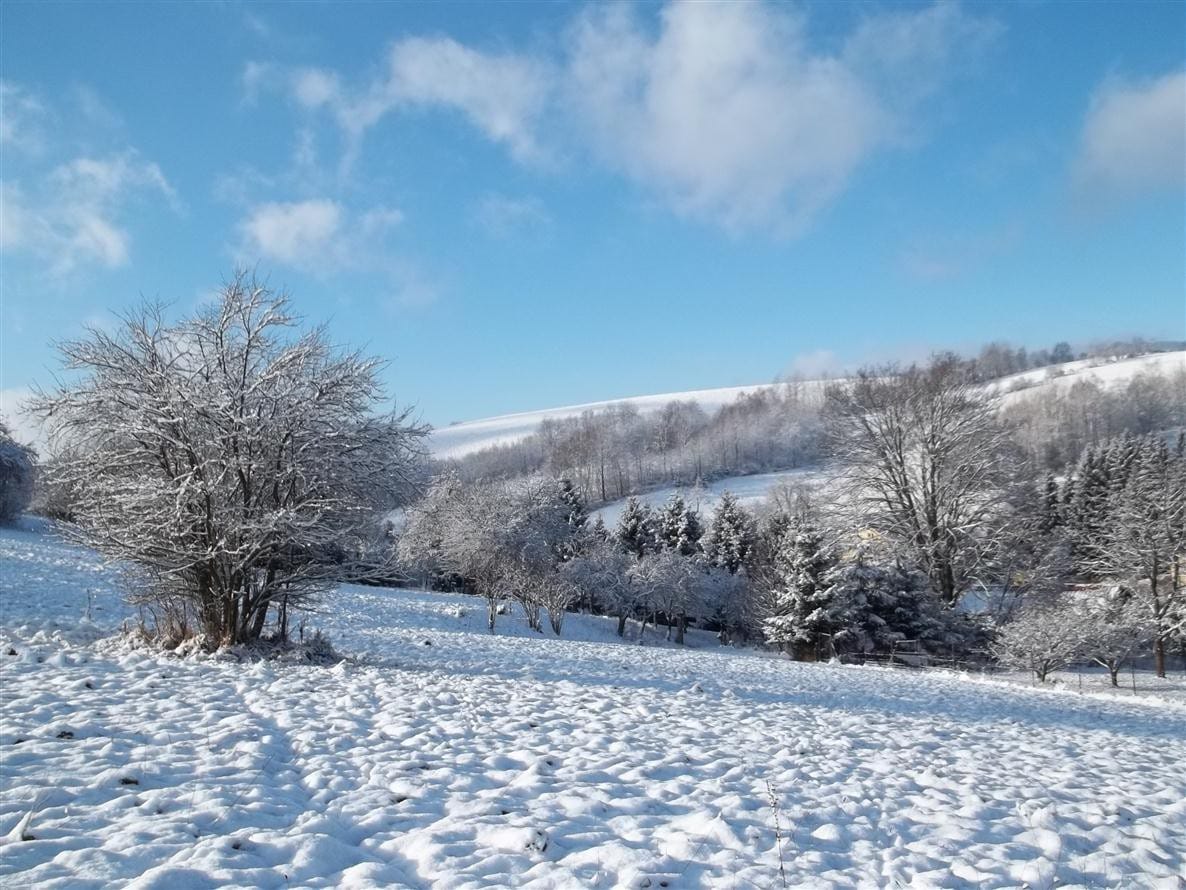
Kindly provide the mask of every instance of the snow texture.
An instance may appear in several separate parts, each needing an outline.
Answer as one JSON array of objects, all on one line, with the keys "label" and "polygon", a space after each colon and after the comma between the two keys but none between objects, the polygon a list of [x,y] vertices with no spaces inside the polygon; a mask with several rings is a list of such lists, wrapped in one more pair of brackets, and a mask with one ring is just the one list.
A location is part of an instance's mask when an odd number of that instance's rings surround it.
[{"label": "snow texture", "polygon": [[570,617],[562,640],[528,631],[517,616],[500,619],[498,636],[484,633],[481,602],[466,597],[346,586],[315,620],[351,658],[332,666],[147,654],[100,636],[127,618],[110,577],[92,555],[56,541],[49,526],[29,522],[0,534],[0,752],[0,885],[51,887],[604,887],[1179,887],[1186,861],[1186,706],[1168,701],[1037,689],[949,674],[811,664],[714,646],[708,634],[691,634],[691,648],[665,646],[656,636],[619,643],[610,620]]}]

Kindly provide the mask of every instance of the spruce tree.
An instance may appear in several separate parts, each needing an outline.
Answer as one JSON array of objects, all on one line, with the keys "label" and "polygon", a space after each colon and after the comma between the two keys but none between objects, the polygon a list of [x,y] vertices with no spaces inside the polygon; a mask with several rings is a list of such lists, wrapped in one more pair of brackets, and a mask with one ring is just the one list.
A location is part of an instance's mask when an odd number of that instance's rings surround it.
[{"label": "spruce tree", "polygon": [[822,532],[808,521],[796,521],[785,530],[774,554],[774,582],[772,614],[763,622],[767,641],[791,652],[795,660],[814,660],[823,638],[837,631],[831,593],[826,578],[836,561],[831,547],[826,544]]},{"label": "spruce tree", "polygon": [[616,534],[619,544],[623,550],[640,558],[656,550],[658,546],[654,517],[650,507],[636,497],[630,496],[619,518]]},{"label": "spruce tree", "polygon": [[674,493],[659,512],[657,520],[657,529],[661,545],[684,556],[690,556],[699,552],[702,530],[697,512],[689,506],[679,493]]},{"label": "spruce tree", "polygon": [[705,556],[710,565],[726,569],[734,575],[746,565],[754,551],[756,533],[753,520],[732,494],[726,490],[714,514],[711,527],[703,542]]},{"label": "spruce tree", "polygon": [[568,478],[561,478],[559,482],[561,502],[568,508],[567,517],[568,525],[575,531],[585,528],[588,517],[587,509],[584,497]]},{"label": "spruce tree", "polygon": [[1043,535],[1049,535],[1062,524],[1062,507],[1059,488],[1056,478],[1052,473],[1048,473],[1045,478],[1044,487],[1038,522],[1038,531]]}]

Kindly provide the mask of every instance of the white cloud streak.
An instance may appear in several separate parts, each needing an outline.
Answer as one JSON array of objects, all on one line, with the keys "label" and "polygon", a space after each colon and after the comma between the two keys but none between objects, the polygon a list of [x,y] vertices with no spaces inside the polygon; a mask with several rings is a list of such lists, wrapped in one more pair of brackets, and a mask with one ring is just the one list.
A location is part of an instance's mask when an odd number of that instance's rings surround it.
[{"label": "white cloud streak", "polygon": [[238,226],[241,240],[238,252],[242,261],[267,260],[281,263],[316,274],[339,271],[347,266],[368,264],[381,253],[381,243],[387,232],[402,221],[404,215],[394,208],[376,207],[355,215],[339,202],[324,198],[290,202],[266,202],[252,206]]},{"label": "white cloud streak", "polygon": [[1073,164],[1073,180],[1082,197],[1110,199],[1131,197],[1167,189],[1180,190],[1186,182],[1186,71],[1176,71],[1151,80],[1132,82],[1114,79],[1107,80],[1094,94],[1081,134],[1078,154]]},{"label": "white cloud streak", "polygon": [[29,254],[46,263],[54,275],[65,275],[90,262],[114,269],[129,262],[131,236],[123,220],[128,204],[139,194],[157,194],[176,207],[177,196],[159,166],[130,151],[105,157],[80,157],[53,168],[31,191],[17,181],[0,182],[0,250]]}]

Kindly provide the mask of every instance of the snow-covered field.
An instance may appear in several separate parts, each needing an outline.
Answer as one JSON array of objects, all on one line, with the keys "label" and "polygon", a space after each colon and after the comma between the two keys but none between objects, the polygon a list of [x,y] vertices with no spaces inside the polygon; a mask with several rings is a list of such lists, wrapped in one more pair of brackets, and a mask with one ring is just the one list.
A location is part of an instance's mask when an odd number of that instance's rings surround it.
[{"label": "snow-covered field", "polygon": [[[752,392],[778,385],[766,384],[669,393],[612,400],[513,414],[452,424],[433,431],[428,444],[434,456],[441,459],[460,457],[493,445],[510,443],[531,435],[543,419],[560,419],[576,416],[589,409],[597,410],[628,402],[643,412],[656,410],[674,400],[695,401],[709,413],[731,403],[743,392]],[[1082,360],[1020,373],[1003,378],[991,386],[992,390],[1003,395],[1006,402],[1034,393],[1037,387],[1049,386],[1062,387],[1083,379],[1095,378],[1105,385],[1122,383],[1141,371],[1157,370],[1167,374],[1186,367],[1186,350],[1118,360]],[[827,381],[802,381],[803,386],[823,387]]]},{"label": "snow-covered field", "polygon": [[54,541],[43,524],[0,532],[0,837],[0,885],[78,887],[750,887],[1182,887],[1186,859],[1186,706],[1153,698],[1083,695],[942,674],[792,663],[755,653],[720,649],[699,634],[694,648],[676,649],[653,637],[622,645],[603,620],[570,616],[563,641],[530,633],[511,615],[495,637],[481,631],[481,604],[458,596],[347,587],[314,619],[351,658],[334,666],[155,656],[99,638],[126,617],[109,577],[87,553]]}]

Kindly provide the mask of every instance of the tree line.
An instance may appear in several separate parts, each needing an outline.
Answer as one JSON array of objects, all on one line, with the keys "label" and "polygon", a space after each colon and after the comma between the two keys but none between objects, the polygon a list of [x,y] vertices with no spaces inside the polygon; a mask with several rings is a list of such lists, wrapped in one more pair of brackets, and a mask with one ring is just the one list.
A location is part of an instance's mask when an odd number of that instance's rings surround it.
[{"label": "tree line", "polygon": [[486,595],[492,630],[500,597],[508,595],[522,603],[534,628],[541,610],[581,608],[616,616],[621,634],[629,621],[664,624],[679,642],[690,625],[717,631],[724,640],[764,642],[804,659],[882,654],[907,644],[922,652],[988,657],[1048,674],[1047,660],[1034,661],[1034,626],[1077,628],[1073,654],[1115,664],[1119,636],[1130,642],[1124,657],[1151,647],[1158,673],[1164,674],[1166,649],[1183,639],[1186,605],[1181,568],[1186,515],[1186,439],[1170,447],[1164,434],[1127,435],[1088,447],[1066,476],[1042,475],[970,368],[955,356],[938,356],[925,366],[868,368],[827,388],[820,410],[821,433],[833,470],[826,497],[752,514],[727,493],[711,516],[702,516],[677,493],[656,511],[635,496],[628,499],[613,530],[588,519],[583,493],[571,480],[541,475],[525,480],[466,480],[454,471],[436,479],[424,500],[410,510],[398,553],[428,584]]},{"label": "tree line", "polygon": [[[662,486],[689,485],[733,476],[791,469],[816,464],[828,457],[823,412],[828,381],[786,380],[740,394],[735,400],[711,413],[692,400],[675,400],[650,413],[627,402],[590,410],[569,418],[543,420],[532,435],[444,462],[435,472],[453,471],[466,481],[515,479],[541,474],[569,479],[590,503],[602,504]],[[1141,433],[1186,426],[1186,368],[1179,374],[1140,373],[1124,386],[1112,390],[1089,378],[1065,388],[1041,387],[1037,392],[1009,400],[1007,410],[1018,441],[1043,468],[1060,469],[1076,458],[1083,447],[1126,430]],[[994,341],[969,358],[944,353],[944,361],[956,368],[968,385],[984,385],[1014,374],[1080,359],[1098,360],[1178,345],[1137,340],[1100,343],[1076,353],[1065,341],[1049,349],[1029,350]],[[1015,389],[1030,388],[1034,381],[1018,380]]]}]

